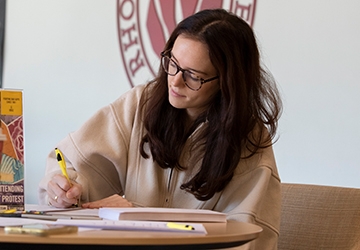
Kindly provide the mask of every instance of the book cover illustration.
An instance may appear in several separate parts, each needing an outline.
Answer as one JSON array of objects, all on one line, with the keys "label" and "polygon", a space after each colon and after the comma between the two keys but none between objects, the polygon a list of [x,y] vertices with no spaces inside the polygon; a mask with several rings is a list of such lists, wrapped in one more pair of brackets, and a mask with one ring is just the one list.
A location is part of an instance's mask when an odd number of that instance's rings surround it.
[{"label": "book cover illustration", "polygon": [[0,210],[12,209],[14,208],[18,210],[24,210],[24,157],[23,116],[22,107],[23,103],[22,98],[22,91],[18,90],[8,90],[0,89],[0,118],[1,122],[0,149],[0,175]]}]

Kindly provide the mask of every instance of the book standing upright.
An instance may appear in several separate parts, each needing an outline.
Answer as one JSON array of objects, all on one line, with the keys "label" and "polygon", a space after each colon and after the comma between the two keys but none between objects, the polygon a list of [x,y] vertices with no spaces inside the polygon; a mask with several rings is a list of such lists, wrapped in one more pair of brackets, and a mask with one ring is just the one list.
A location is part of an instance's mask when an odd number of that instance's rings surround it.
[{"label": "book standing upright", "polygon": [[24,210],[24,153],[23,118],[23,105],[22,90],[0,89],[0,120],[1,124],[0,143],[0,166],[0,211],[13,209],[20,210]]}]

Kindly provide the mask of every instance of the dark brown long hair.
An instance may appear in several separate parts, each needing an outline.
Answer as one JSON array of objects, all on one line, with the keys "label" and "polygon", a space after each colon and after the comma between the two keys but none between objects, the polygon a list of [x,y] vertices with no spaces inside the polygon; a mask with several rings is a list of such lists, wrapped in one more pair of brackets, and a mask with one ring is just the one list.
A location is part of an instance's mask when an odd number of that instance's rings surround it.
[{"label": "dark brown long hair", "polygon": [[186,140],[202,122],[207,121],[207,127],[195,138],[193,145],[202,145],[203,149],[201,165],[199,172],[188,182],[182,184],[181,188],[193,194],[198,200],[208,200],[217,192],[222,191],[232,178],[235,170],[242,157],[250,157],[263,148],[271,146],[273,142],[282,108],[279,94],[271,76],[261,66],[259,53],[255,37],[251,28],[247,23],[237,16],[222,9],[203,10],[185,19],[177,25],[166,44],[164,50],[170,50],[178,36],[182,34],[202,42],[208,46],[210,60],[218,72],[220,89],[205,112],[198,117],[189,129],[185,129],[186,114],[184,110],[175,108],[168,102],[168,94],[167,75],[160,65],[157,77],[149,83],[141,99],[143,119],[147,133],[142,139],[140,147],[141,155],[145,158],[149,157],[144,149],[145,142],[149,144],[153,160],[162,168],[176,168],[180,170],[184,170],[192,166],[193,162],[183,167],[179,161]]}]

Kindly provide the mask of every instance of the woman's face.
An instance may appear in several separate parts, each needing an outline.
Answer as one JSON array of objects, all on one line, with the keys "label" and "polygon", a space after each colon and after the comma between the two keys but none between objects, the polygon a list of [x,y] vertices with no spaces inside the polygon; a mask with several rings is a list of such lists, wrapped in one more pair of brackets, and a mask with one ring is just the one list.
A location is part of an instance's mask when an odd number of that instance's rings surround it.
[{"label": "woman's face", "polygon": [[[181,70],[174,76],[168,75],[168,89],[169,101],[172,106],[179,109],[186,109],[187,113],[192,120],[197,118],[198,115],[205,110],[219,89],[218,79],[217,79],[204,83],[198,91],[195,91],[187,87],[184,82]],[[180,67],[185,70],[189,71],[200,78],[208,79],[218,75],[210,60],[207,45],[199,41],[180,34],[175,41],[174,45],[171,51],[171,59]]]}]

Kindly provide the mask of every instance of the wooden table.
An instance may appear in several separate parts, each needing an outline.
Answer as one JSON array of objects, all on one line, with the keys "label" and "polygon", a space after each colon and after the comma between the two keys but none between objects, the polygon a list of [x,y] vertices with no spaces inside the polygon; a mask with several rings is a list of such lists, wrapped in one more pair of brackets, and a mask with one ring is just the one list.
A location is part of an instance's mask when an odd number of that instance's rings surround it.
[{"label": "wooden table", "polygon": [[207,235],[201,235],[185,233],[162,232],[134,231],[98,230],[81,231],[71,234],[67,234],[53,235],[45,237],[29,235],[5,234],[3,228],[0,228],[0,250],[17,249],[28,249],[28,247],[37,247],[33,249],[52,249],[56,244],[56,250],[64,246],[64,250],[75,249],[119,249],[120,245],[122,249],[169,249],[173,250],[178,249],[209,249],[235,247],[246,243],[258,237],[262,230],[259,226],[247,223],[231,221],[227,223],[203,223],[208,233]]}]

